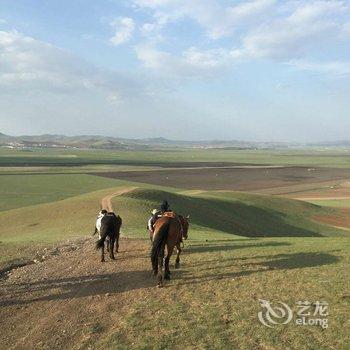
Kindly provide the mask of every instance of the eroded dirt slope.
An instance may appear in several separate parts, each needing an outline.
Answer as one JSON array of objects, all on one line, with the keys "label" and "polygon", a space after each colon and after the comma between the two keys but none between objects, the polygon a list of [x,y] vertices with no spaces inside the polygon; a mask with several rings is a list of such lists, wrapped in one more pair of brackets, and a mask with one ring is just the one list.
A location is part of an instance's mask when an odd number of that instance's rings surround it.
[{"label": "eroded dirt slope", "polygon": [[0,309],[0,349],[69,349],[90,348],[100,337],[108,335],[109,330],[117,327],[124,310],[140,299],[147,297],[147,293],[154,292],[154,282],[150,272],[149,255],[149,241],[121,239],[120,251],[116,261],[111,261],[108,257],[106,263],[99,263],[99,252],[94,250],[94,239],[86,238],[57,248],[51,252],[51,256],[46,260],[19,268],[11,271],[0,279],[0,296],[1,300]]}]

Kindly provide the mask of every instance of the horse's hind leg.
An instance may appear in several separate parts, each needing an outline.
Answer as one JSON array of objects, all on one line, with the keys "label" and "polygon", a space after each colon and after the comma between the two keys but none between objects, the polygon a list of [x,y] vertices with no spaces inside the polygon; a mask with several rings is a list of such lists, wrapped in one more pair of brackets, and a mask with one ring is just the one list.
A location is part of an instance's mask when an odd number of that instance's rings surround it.
[{"label": "horse's hind leg", "polygon": [[163,285],[163,273],[164,255],[164,247],[159,254],[158,257],[158,266],[157,279],[158,283],[157,284],[158,287],[162,287]]},{"label": "horse's hind leg", "polygon": [[169,264],[170,258],[172,254],[174,247],[174,246],[169,247],[168,245],[167,248],[167,255],[165,259],[165,272],[164,279],[169,280],[170,280],[170,273]]},{"label": "horse's hind leg", "polygon": [[101,249],[101,262],[104,262],[105,261],[104,254],[104,242],[103,245]]},{"label": "horse's hind leg", "polygon": [[176,259],[175,266],[176,269],[180,268],[180,255],[182,250],[179,242],[176,246],[177,250],[177,255]]},{"label": "horse's hind leg", "polygon": [[115,241],[115,252],[118,253],[119,251],[119,232],[118,234]]},{"label": "horse's hind leg", "polygon": [[109,245],[110,245],[109,252],[109,257],[113,260],[115,260],[114,251],[114,246],[115,240],[114,238],[110,238]]}]

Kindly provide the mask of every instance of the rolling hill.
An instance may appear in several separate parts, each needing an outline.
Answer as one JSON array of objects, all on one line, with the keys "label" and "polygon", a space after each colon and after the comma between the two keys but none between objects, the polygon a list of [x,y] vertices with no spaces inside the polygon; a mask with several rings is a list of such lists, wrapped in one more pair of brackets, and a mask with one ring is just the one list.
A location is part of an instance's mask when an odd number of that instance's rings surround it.
[{"label": "rolling hill", "polygon": [[[21,267],[4,274],[0,280],[1,330],[0,342],[7,348],[50,348],[73,349],[117,349],[146,348],[165,349],[170,343],[175,348],[193,348],[194,342],[199,348],[236,349],[254,349],[303,348],[305,343],[314,344],[316,349],[346,348],[347,340],[344,334],[344,325],[348,319],[348,288],[346,276],[349,264],[349,244],[347,232],[313,221],[314,216],[336,215],[337,210],[289,199],[227,191],[175,191],[136,187],[134,183],[78,195],[54,202],[34,205],[0,212],[0,268],[7,262]],[[155,283],[150,274],[149,243],[145,228],[148,212],[166,197],[177,212],[191,215],[191,224],[179,271],[172,268],[172,278],[163,289],[155,288]],[[318,327],[279,326],[271,330],[258,322],[259,299],[282,300],[292,307],[299,300],[327,300],[333,309],[330,318],[332,332]],[[114,195],[113,207],[125,219],[122,231],[121,247],[116,261],[99,262],[99,253],[94,250],[94,238],[88,237],[93,231],[95,216],[102,198],[109,198]]]},{"label": "rolling hill", "polygon": [[[325,208],[312,204],[290,199],[277,198],[272,196],[247,194],[238,192],[219,192],[207,191],[196,194],[184,194],[147,188],[130,188],[130,190],[113,198],[113,207],[123,218],[123,233],[130,237],[146,237],[146,224],[151,209],[158,206],[159,202],[165,198],[170,202],[173,209],[177,212],[190,215],[191,224],[190,237],[196,239],[226,237],[298,237],[341,236],[346,235],[345,231],[315,222],[312,217],[336,214],[336,209]],[[96,214],[99,208],[101,198],[108,194],[112,194],[126,188],[121,186],[93,192],[50,203],[41,204],[0,212],[0,241],[5,242],[54,242],[66,238],[70,238],[88,234],[92,231]]]}]

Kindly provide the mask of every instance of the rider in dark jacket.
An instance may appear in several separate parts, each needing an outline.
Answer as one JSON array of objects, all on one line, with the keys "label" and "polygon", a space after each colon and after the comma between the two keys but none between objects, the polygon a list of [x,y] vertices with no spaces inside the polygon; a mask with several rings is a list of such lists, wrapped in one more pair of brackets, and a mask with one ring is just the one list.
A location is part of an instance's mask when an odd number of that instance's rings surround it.
[{"label": "rider in dark jacket", "polygon": [[157,219],[161,217],[164,212],[170,211],[170,207],[168,202],[166,201],[168,200],[163,200],[161,204],[160,205],[160,210],[154,211],[152,211],[152,216],[149,221],[148,228],[149,229],[152,234],[154,230],[154,225],[157,220]]},{"label": "rider in dark jacket", "polygon": [[166,201],[168,200],[165,200],[161,203],[160,208],[161,213],[163,213],[167,211],[170,211],[170,207],[168,202]]}]

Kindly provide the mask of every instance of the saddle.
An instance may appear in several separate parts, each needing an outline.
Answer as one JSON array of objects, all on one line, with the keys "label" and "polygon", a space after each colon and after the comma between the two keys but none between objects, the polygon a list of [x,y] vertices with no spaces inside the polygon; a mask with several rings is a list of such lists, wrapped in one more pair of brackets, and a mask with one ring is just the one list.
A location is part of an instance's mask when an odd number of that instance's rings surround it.
[{"label": "saddle", "polygon": [[177,219],[178,222],[180,226],[180,229],[181,235],[180,241],[183,245],[183,238],[182,240],[183,232],[183,227],[181,222],[178,216],[175,212],[171,211],[167,211],[162,214],[162,217],[167,217],[175,219]]},{"label": "saddle", "polygon": [[161,215],[164,217],[175,218],[177,217],[176,213],[172,211],[167,211],[169,212],[165,212]]}]

